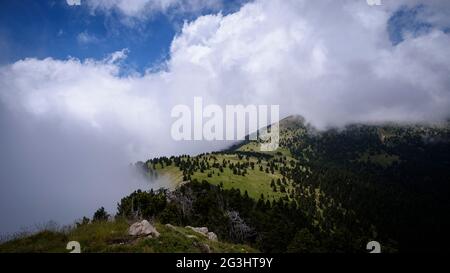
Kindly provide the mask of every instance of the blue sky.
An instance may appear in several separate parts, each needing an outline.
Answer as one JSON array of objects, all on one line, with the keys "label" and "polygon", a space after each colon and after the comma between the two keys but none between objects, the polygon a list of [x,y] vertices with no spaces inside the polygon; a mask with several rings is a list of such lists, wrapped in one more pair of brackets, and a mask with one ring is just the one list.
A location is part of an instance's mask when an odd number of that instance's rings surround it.
[{"label": "blue sky", "polygon": [[427,33],[432,27],[432,24],[422,21],[418,16],[425,8],[422,4],[417,6],[408,8],[407,7],[403,7],[396,11],[389,21],[389,25],[388,30],[390,38],[393,44],[398,44],[404,40],[403,34],[406,32],[412,33],[416,36]]},{"label": "blue sky", "polygon": [[125,48],[129,50],[125,65],[132,69],[140,72],[159,63],[167,58],[171,41],[179,30],[185,20],[193,20],[202,14],[222,12],[224,15],[237,10],[244,1],[240,0],[225,1],[222,7],[216,10],[206,9],[193,13],[182,13],[166,14],[158,11],[145,19],[135,19],[132,25],[123,23],[123,16],[119,11],[105,12],[98,11],[93,12],[85,5],[75,6],[69,6],[65,0],[51,1],[19,0],[21,1],[4,1],[0,10],[0,65],[13,62],[28,57],[43,58],[50,57],[63,60],[69,56],[81,59],[90,58],[101,59],[111,53]]}]

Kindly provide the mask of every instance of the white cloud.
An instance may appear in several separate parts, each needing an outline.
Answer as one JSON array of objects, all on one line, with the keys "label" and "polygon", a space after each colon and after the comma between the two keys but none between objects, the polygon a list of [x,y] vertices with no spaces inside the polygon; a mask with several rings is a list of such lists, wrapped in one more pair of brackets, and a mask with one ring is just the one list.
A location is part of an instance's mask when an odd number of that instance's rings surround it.
[{"label": "white cloud", "polygon": [[[318,126],[340,125],[355,121],[381,121],[385,120],[414,121],[441,119],[449,116],[450,58],[448,48],[450,36],[436,29],[429,33],[416,38],[411,37],[397,46],[392,46],[387,33],[387,22],[395,8],[387,4],[381,7],[370,7],[363,1],[347,1],[338,4],[333,1],[261,1],[247,4],[238,12],[225,16],[220,14],[203,16],[185,25],[179,35],[174,38],[171,47],[171,58],[167,64],[167,71],[122,77],[117,76],[121,65],[115,61],[126,57],[127,50],[114,53],[103,61],[85,60],[26,59],[0,69],[1,97],[16,105],[21,105],[31,113],[44,116],[70,117],[98,128],[114,125],[131,135],[128,145],[144,145],[147,154],[162,152],[169,130],[171,107],[178,103],[190,104],[195,95],[205,97],[206,101],[225,104],[249,103],[280,104],[283,114],[301,114]],[[434,8],[434,13],[439,14],[439,10]]]},{"label": "white cloud", "polygon": [[80,6],[81,4],[81,0],[66,0],[66,3],[70,6]]},{"label": "white cloud", "polygon": [[130,51],[126,48],[119,51],[117,51],[111,54],[106,60],[109,64],[113,64],[122,60],[126,59],[129,52]]},{"label": "white cloud", "polygon": [[206,8],[218,8],[222,6],[222,0],[86,0],[88,7],[94,12],[99,11],[104,12],[117,11],[126,16],[136,18],[145,18],[155,12],[160,12],[165,13],[171,11],[186,13],[184,12],[197,12]]},{"label": "white cloud", "polygon": [[[450,36],[436,29],[428,34],[406,40],[398,46],[391,45],[386,31],[388,19],[395,9],[387,4],[382,8],[369,7],[364,1],[348,1],[338,4],[332,1],[261,1],[245,5],[239,12],[225,16],[220,14],[203,16],[185,25],[180,33],[172,42],[170,59],[167,64],[168,70],[139,76],[134,75],[124,78],[118,76],[119,65],[115,61],[126,57],[127,50],[114,53],[104,61],[87,60],[83,62],[77,60],[27,59],[1,69],[1,97],[10,97],[33,113],[40,114],[62,111],[59,116],[76,117],[91,124],[117,123],[144,142],[162,132],[142,128],[141,123],[167,125],[170,108],[177,103],[190,103],[194,95],[204,96],[212,102],[233,103],[279,103],[285,114],[300,113],[316,125],[343,124],[354,121],[406,120],[424,120],[444,118],[449,115],[449,86],[450,54],[447,48],[450,41]],[[80,42],[92,41],[87,33],[81,33]],[[110,117],[109,121],[102,120],[107,112]]]},{"label": "white cloud", "polygon": [[77,39],[78,43],[82,44],[86,44],[95,43],[99,41],[99,40],[95,35],[91,34],[86,31],[83,31],[77,35]]}]

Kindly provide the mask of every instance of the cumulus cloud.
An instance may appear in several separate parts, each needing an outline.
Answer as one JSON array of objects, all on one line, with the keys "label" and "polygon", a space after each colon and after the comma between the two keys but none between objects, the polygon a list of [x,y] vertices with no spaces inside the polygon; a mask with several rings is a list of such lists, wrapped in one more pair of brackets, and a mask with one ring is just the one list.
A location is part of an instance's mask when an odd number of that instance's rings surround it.
[{"label": "cumulus cloud", "polygon": [[[414,1],[426,7],[420,15],[433,24],[428,32],[409,36],[395,46],[390,40],[388,30],[389,20],[400,7],[413,4],[406,1],[383,1],[383,6],[370,6],[364,1],[339,1],[259,0],[245,5],[238,11],[228,15],[210,14],[186,23],[171,44],[170,57],[162,70],[150,70],[142,75],[134,73],[122,75],[120,60],[126,57],[126,50],[115,53],[103,60],[80,60],[72,58],[65,60],[28,58],[0,68],[0,108],[3,112],[2,132],[9,132],[10,139],[0,138],[1,146],[12,145],[12,140],[25,149],[15,163],[28,162],[24,168],[34,163],[55,163],[46,152],[47,144],[58,150],[54,157],[77,159],[69,161],[76,169],[85,170],[87,164],[127,162],[162,155],[199,152],[224,147],[226,143],[200,142],[173,142],[170,136],[170,110],[177,104],[192,105],[194,96],[203,96],[205,104],[280,104],[281,116],[300,113],[310,122],[321,128],[331,125],[339,126],[352,122],[409,121],[432,121],[448,118],[450,109],[450,67],[450,35],[442,30],[445,23],[443,14],[448,6],[444,1]],[[39,172],[47,168],[36,168],[33,175],[47,179],[48,188],[54,183],[73,183],[66,177],[78,177],[77,172],[67,175],[65,167],[54,176],[48,177]],[[9,168],[1,172],[12,182],[27,181]],[[26,152],[30,147],[40,149],[41,161],[34,157],[26,158]],[[86,188],[96,180],[80,176]],[[148,1],[135,1],[136,6],[148,5]],[[2,153],[0,162],[9,162],[9,158]],[[106,7],[107,2],[98,1],[98,8]],[[67,144],[84,149],[65,149]],[[137,12],[130,8],[127,12],[131,15]],[[32,146],[27,139],[33,139]]]},{"label": "cumulus cloud", "polygon": [[144,18],[156,12],[166,13],[170,11],[185,13],[192,12],[197,12],[206,9],[216,9],[222,6],[222,0],[86,0],[87,6],[94,12],[100,11],[101,12],[106,12],[117,11],[126,16],[137,18]]},{"label": "cumulus cloud", "polygon": [[[182,32],[172,43],[171,61],[169,65],[173,77],[181,77],[189,71],[199,71],[199,80],[189,74],[190,79],[179,79],[205,84],[209,94],[213,94],[226,100],[244,102],[279,103],[286,113],[300,113],[317,126],[342,125],[349,122],[394,120],[403,121],[419,121],[446,118],[449,114],[449,76],[450,61],[448,49],[449,35],[438,28],[433,28],[430,32],[418,37],[411,37],[395,47],[388,38],[387,27],[389,19],[401,5],[388,4],[378,7],[369,6],[363,1],[346,1],[337,3],[333,1],[258,1],[243,7],[239,12],[227,16],[215,15],[205,16],[185,25]],[[427,9],[439,14],[440,5],[429,4]]]}]

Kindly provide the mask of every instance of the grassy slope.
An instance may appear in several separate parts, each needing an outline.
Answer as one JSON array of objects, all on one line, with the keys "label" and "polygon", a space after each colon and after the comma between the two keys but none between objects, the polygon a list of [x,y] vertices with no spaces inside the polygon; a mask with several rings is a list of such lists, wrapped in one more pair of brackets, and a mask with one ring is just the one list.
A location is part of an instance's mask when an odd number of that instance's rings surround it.
[{"label": "grassy slope", "polygon": [[[278,198],[283,196],[284,194],[277,192],[273,192],[270,186],[272,179],[283,178],[277,171],[273,174],[264,172],[267,163],[263,162],[262,163],[264,170],[260,172],[259,165],[256,165],[254,170],[248,168],[248,172],[245,176],[233,174],[232,170],[225,168],[223,173],[220,172],[218,168],[211,168],[214,172],[211,177],[208,177],[208,170],[203,173],[197,171],[191,178],[200,181],[205,180],[212,184],[216,185],[223,184],[224,189],[239,188],[243,194],[246,190],[251,198],[259,199],[262,193],[267,198]],[[237,155],[216,155],[220,163],[224,157],[231,162],[237,163],[239,160]],[[255,157],[250,160],[256,162]]]},{"label": "grassy slope", "polygon": [[[192,175],[191,179],[197,179],[199,182],[205,180],[212,184],[218,185],[222,182],[224,189],[238,188],[243,194],[246,190],[251,198],[259,199],[262,193],[266,198],[273,199],[277,199],[286,195],[286,193],[274,192],[270,186],[272,179],[276,180],[283,178],[279,171],[275,170],[274,174],[265,172],[268,163],[266,160],[262,159],[261,165],[263,166],[263,171],[260,171],[260,166],[255,157],[250,157],[249,161],[255,163],[254,171],[249,167],[245,176],[234,174],[228,167],[223,169],[223,173],[219,172],[219,168],[212,168],[204,172],[197,171]],[[173,166],[165,166],[163,169],[159,163],[155,168],[160,176],[169,177],[172,188],[177,185],[182,181],[182,173],[179,168]],[[239,159],[237,154],[222,154],[220,153],[213,156],[217,158],[217,162],[221,163],[224,159],[235,164],[239,162],[243,163],[247,159]],[[288,150],[280,148],[279,150],[274,152],[270,152],[276,159],[282,156],[286,156],[287,160],[293,160]],[[210,155],[197,156],[201,159],[207,157],[211,167],[214,161],[210,159]],[[255,145],[250,143],[242,147],[247,151],[252,151],[245,148],[248,145]],[[286,189],[291,189],[291,186],[287,186]],[[207,177],[209,173],[211,173],[211,177]],[[279,162],[277,166],[282,166]],[[277,155],[279,151],[281,155]]]},{"label": "grassy slope", "polygon": [[172,165],[173,166],[164,166],[164,168],[163,169],[159,163],[157,166],[156,164],[155,170],[157,170],[159,176],[164,178],[165,180],[166,178],[169,183],[169,188],[173,189],[177,187],[182,181],[183,175],[179,168]]},{"label": "grassy slope", "polygon": [[[70,251],[65,248],[69,241],[77,241],[80,243],[82,252],[133,252],[156,253],[198,253],[203,251],[202,245],[207,244],[210,248],[212,252],[239,253],[251,253],[257,251],[247,246],[227,243],[210,241],[205,237],[187,228],[177,227],[173,229],[159,223],[155,224],[156,229],[162,234],[157,238],[138,238],[127,235],[127,230],[130,224],[123,220],[116,221],[92,223],[78,227],[66,232],[43,231],[31,236],[26,237],[13,240],[0,245],[0,252],[61,252],[66,253]],[[192,238],[187,237],[189,234]]]},{"label": "grassy slope", "polygon": [[[225,168],[222,174],[217,167],[202,173],[199,171],[195,172],[190,179],[197,179],[199,182],[205,180],[212,184],[216,185],[223,184],[224,189],[228,189],[235,188],[240,189],[243,194],[246,191],[251,198],[258,199],[263,195],[270,200],[278,199],[287,195],[286,193],[274,192],[270,185],[273,178],[275,180],[283,178],[279,171],[275,170],[274,174],[265,172],[268,162],[263,158],[261,164],[263,167],[263,171],[260,171],[260,165],[256,164],[257,160],[255,157],[250,157],[250,161],[255,162],[255,169],[247,169],[248,173],[245,176],[233,174],[232,170]],[[259,142],[252,141],[237,148],[235,152],[254,152],[271,155],[275,158],[285,157],[287,161],[295,160],[288,149],[284,147],[279,147],[276,151],[266,152],[260,152]],[[159,175],[169,179],[171,187],[175,188],[178,184],[182,182],[183,176],[179,168],[173,166],[165,166],[163,169],[159,163],[155,168]],[[280,124],[281,132],[280,139],[288,138],[293,129],[297,127],[298,119],[295,117],[284,119]],[[243,163],[246,159],[239,159],[237,154],[221,153],[214,154],[220,164],[225,159],[235,164],[239,162]],[[208,162],[212,165],[214,161],[208,157],[211,155],[204,155],[202,156],[196,156],[200,159],[208,158]],[[285,190],[292,190],[290,183]],[[283,165],[278,163],[276,164],[280,167]],[[208,178],[208,173],[213,174]]]}]

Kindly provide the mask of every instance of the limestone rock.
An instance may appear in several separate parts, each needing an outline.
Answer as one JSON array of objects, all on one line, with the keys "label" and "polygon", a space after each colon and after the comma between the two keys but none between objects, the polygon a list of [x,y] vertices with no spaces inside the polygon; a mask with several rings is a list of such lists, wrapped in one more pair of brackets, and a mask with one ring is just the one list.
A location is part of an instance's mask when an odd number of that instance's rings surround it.
[{"label": "limestone rock", "polygon": [[209,240],[214,241],[218,241],[218,239],[217,235],[213,232],[208,232],[207,235]]},{"label": "limestone rock", "polygon": [[144,221],[133,223],[135,224],[131,225],[128,231],[128,234],[132,236],[148,236],[152,238],[154,238],[159,237],[160,233],[156,230],[156,228],[151,225],[147,220],[142,220]]},{"label": "limestone rock", "polygon": [[186,226],[186,228],[192,229],[192,230],[205,236],[210,240],[215,241],[219,240],[218,239],[217,235],[213,232],[209,232],[207,227],[196,227]]},{"label": "limestone rock", "polygon": [[208,228],[206,227],[195,227],[187,226],[185,227],[191,229],[196,232],[204,235],[207,236],[208,230]]}]

